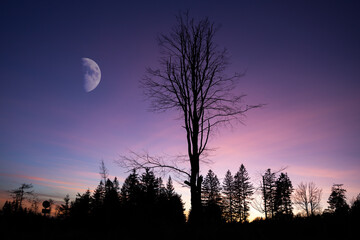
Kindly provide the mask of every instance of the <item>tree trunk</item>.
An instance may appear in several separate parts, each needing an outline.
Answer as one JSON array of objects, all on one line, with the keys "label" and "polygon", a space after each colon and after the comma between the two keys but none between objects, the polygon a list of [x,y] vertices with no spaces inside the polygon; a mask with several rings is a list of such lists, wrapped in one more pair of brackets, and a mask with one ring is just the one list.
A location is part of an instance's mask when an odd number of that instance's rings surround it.
[{"label": "tree trunk", "polygon": [[191,217],[190,222],[195,225],[197,225],[201,223],[202,213],[201,194],[201,190],[202,178],[199,174],[199,157],[197,154],[192,156],[190,161],[191,163],[191,177],[190,181],[191,201]]}]

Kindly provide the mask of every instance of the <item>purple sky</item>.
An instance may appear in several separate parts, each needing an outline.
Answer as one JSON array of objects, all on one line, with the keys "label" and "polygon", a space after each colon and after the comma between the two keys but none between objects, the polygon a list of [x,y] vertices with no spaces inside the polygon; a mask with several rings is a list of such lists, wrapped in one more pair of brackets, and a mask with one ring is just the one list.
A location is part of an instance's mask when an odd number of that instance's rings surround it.
[{"label": "purple sky", "polygon": [[[139,85],[147,67],[158,67],[159,48],[156,41],[157,34],[169,32],[179,11],[189,9],[191,15],[200,18],[208,16],[210,20],[222,25],[215,40],[219,46],[227,48],[231,56],[231,64],[227,70],[229,74],[246,70],[246,74],[239,83],[239,93],[247,93],[246,104],[267,103],[266,107],[248,113],[243,125],[235,122],[232,127],[220,128],[212,137],[209,145],[217,150],[208,158],[214,163],[202,165],[202,175],[211,167],[222,181],[227,169],[235,173],[243,162],[256,186],[259,182],[259,176],[268,168],[275,170],[285,166],[294,187],[301,182],[314,182],[323,189],[323,208],[327,207],[326,201],[333,183],[344,183],[349,200],[360,192],[360,1],[258,1],[223,1],[132,1],[126,4],[106,1],[55,1],[31,1],[2,1],[0,5],[0,77],[2,85],[0,90],[0,202],[9,197],[5,191],[18,187],[22,183],[33,183],[35,190],[44,198],[62,199],[68,192],[73,199],[76,193],[95,188],[100,179],[98,172],[100,160],[104,160],[112,176],[118,176],[121,182],[128,174],[113,162],[130,151],[145,151],[158,155],[186,154],[185,134],[175,112],[160,114],[150,112]],[[99,85],[93,92],[84,92],[81,61],[82,56],[98,62],[103,77]],[[177,187],[189,208],[189,189]]]}]

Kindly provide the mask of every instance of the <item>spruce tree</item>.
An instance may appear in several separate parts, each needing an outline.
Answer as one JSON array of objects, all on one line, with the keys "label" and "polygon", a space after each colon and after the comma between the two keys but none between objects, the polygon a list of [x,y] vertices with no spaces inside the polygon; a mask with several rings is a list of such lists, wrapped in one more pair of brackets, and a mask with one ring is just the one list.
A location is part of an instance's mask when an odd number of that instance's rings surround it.
[{"label": "spruce tree", "polygon": [[221,199],[221,193],[220,195],[221,189],[220,183],[215,173],[211,170],[209,170],[203,182],[202,187],[202,197],[203,205],[205,206],[214,203],[220,205]]},{"label": "spruce tree", "polygon": [[169,175],[168,181],[166,185],[165,193],[166,193],[167,198],[169,199],[175,195],[175,191],[173,185],[171,177]]},{"label": "spruce tree", "polygon": [[287,174],[288,173],[281,173],[278,179],[276,180],[275,185],[276,186],[274,202],[274,209],[276,213],[277,216],[292,216],[292,208],[293,210],[291,199],[291,195],[293,191],[293,187],[291,182]]},{"label": "spruce tree", "polygon": [[77,195],[75,201],[74,200],[71,204],[71,208],[70,212],[73,217],[81,221],[83,221],[88,218],[91,212],[91,207],[90,209],[92,197],[91,196],[89,188],[85,193],[81,195],[79,192]]},{"label": "spruce tree", "polygon": [[204,219],[206,222],[211,224],[218,223],[222,220],[222,216],[221,195],[221,188],[220,183],[217,177],[212,170],[209,170],[202,184],[202,200],[205,214]]},{"label": "spruce tree", "polygon": [[119,184],[117,179],[116,176],[112,182],[109,178],[107,181],[105,185],[105,194],[103,202],[103,205],[106,216],[109,220],[113,220],[120,210],[120,201]]},{"label": "spruce tree", "polygon": [[236,218],[240,221],[238,222],[243,222],[247,221],[248,215],[249,217],[250,203],[251,197],[254,191],[254,188],[251,182],[250,183],[250,178],[246,169],[242,163],[237,173],[235,174],[234,179],[234,190],[235,196],[234,201]]},{"label": "spruce tree", "polygon": [[265,219],[266,218],[267,220],[269,217],[273,217],[275,213],[274,209],[275,189],[276,191],[275,178],[275,173],[271,173],[271,169],[267,169],[263,176],[262,177],[262,183],[261,190],[263,198]]},{"label": "spruce tree", "polygon": [[97,217],[102,217],[104,200],[105,196],[105,187],[103,181],[101,180],[99,184],[95,190],[92,196],[91,206],[92,212],[93,215]]},{"label": "spruce tree", "polygon": [[235,217],[235,210],[234,201],[235,197],[234,186],[234,179],[229,169],[226,173],[223,183],[222,192],[224,196],[223,199],[223,209],[225,220],[229,222],[233,222],[235,220],[234,215]]},{"label": "spruce tree", "polygon": [[147,205],[152,204],[154,203],[158,194],[160,186],[159,179],[155,177],[154,172],[152,171],[148,168],[146,168],[144,173],[141,176],[140,183],[141,191],[143,199],[143,203]]},{"label": "spruce tree", "polygon": [[337,215],[342,215],[346,214],[349,210],[349,206],[346,201],[346,197],[345,195],[346,191],[343,187],[342,188],[343,184],[333,184],[330,195],[327,202],[329,205],[328,209],[327,210],[331,213],[333,213]]},{"label": "spruce tree", "polygon": [[65,218],[69,217],[70,211],[70,198],[68,194],[67,194],[64,199],[65,204],[61,204],[59,207],[59,211],[58,209],[59,214],[58,214],[60,218]]},{"label": "spruce tree", "polygon": [[171,177],[169,176],[166,186],[165,191],[166,198],[166,202],[163,207],[164,209],[164,216],[167,224],[181,224],[185,223],[184,206],[184,205],[181,199],[181,196],[175,192],[172,181]]},{"label": "spruce tree", "polygon": [[122,186],[120,191],[121,201],[123,205],[127,207],[130,205],[137,205],[137,204],[139,200],[140,188],[140,184],[138,175],[134,169],[131,174],[126,178]]}]

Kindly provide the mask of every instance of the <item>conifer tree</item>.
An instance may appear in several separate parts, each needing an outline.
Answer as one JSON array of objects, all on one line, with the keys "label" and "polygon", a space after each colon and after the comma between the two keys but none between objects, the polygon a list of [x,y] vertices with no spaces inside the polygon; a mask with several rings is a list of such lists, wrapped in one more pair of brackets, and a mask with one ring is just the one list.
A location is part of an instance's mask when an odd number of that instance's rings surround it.
[{"label": "conifer tree", "polygon": [[131,205],[135,205],[137,204],[139,200],[140,188],[140,184],[138,175],[134,169],[131,174],[126,178],[121,188],[120,195],[122,204],[126,206]]},{"label": "conifer tree", "polygon": [[169,199],[175,195],[175,192],[172,181],[171,176],[169,176],[166,186],[165,192],[168,199]]},{"label": "conifer tree", "polygon": [[343,184],[333,184],[330,195],[327,202],[329,205],[328,209],[326,210],[337,215],[343,215],[347,213],[349,209],[349,205],[347,204],[346,199],[345,192],[346,194],[346,189],[342,188]]},{"label": "conifer tree", "polygon": [[359,219],[360,215],[360,192],[355,199],[354,197],[353,201],[352,199],[351,209],[351,213],[353,217],[355,217]]},{"label": "conifer tree", "polygon": [[263,198],[264,209],[265,218],[268,219],[269,217],[273,217],[275,213],[274,209],[275,189],[276,191],[275,178],[275,173],[271,172],[271,169],[267,169],[263,176],[262,177],[262,183],[261,190]]},{"label": "conifer tree", "polygon": [[101,215],[102,211],[103,211],[103,207],[105,195],[105,187],[102,180],[101,180],[99,184],[95,190],[92,196],[92,200],[91,204],[92,212],[93,215],[97,216]]},{"label": "conifer tree", "polygon": [[203,219],[209,223],[217,223],[221,221],[222,220],[221,189],[220,183],[217,177],[212,170],[209,170],[202,184],[202,199],[203,205],[205,212],[205,219]]},{"label": "conifer tree", "polygon": [[223,183],[222,192],[224,196],[223,199],[223,210],[225,219],[229,222],[233,222],[235,219],[235,207],[234,200],[235,198],[234,179],[229,169],[226,173]]},{"label": "conifer tree", "polygon": [[119,211],[120,207],[120,201],[119,184],[117,179],[116,176],[112,182],[109,178],[107,181],[105,187],[105,194],[103,202],[104,209],[107,217],[109,218],[113,218]]},{"label": "conifer tree", "polygon": [[166,186],[165,191],[166,201],[165,208],[163,205],[164,211],[164,215],[167,222],[167,224],[183,224],[185,221],[184,209],[184,205],[181,199],[181,196],[175,192],[172,181],[171,177],[169,176]]},{"label": "conifer tree", "polygon": [[211,170],[209,170],[203,182],[202,187],[202,198],[204,206],[208,205],[212,203],[216,203],[216,204],[220,205],[221,197],[221,193],[220,195],[221,189],[220,183],[215,173]]},{"label": "conifer tree", "polygon": [[59,207],[59,217],[65,218],[69,217],[70,213],[70,198],[68,194],[67,194],[64,199],[65,204],[61,204]]},{"label": "conifer tree", "polygon": [[91,199],[90,190],[88,189],[85,193],[81,195],[79,192],[77,195],[75,201],[74,200],[71,204],[71,209],[70,211],[72,216],[78,219],[83,220],[89,217],[90,211],[90,207]]},{"label": "conifer tree", "polygon": [[237,173],[235,174],[234,179],[234,191],[235,199],[234,197],[235,212],[237,219],[241,222],[246,222],[249,215],[250,206],[249,206],[252,194],[253,194],[254,190],[252,183],[250,182],[250,178],[246,169],[242,163]]},{"label": "conifer tree", "polygon": [[144,199],[143,199],[145,204],[153,204],[155,201],[160,188],[159,179],[156,178],[153,171],[152,171],[148,168],[146,168],[144,173],[141,175],[140,184],[142,192]]},{"label": "conifer tree", "polygon": [[287,173],[281,173],[278,179],[276,180],[275,185],[276,186],[274,202],[274,209],[277,215],[280,216],[291,216],[292,214],[292,208],[293,210],[291,199],[291,195],[293,191],[293,187],[289,177],[288,177]]}]

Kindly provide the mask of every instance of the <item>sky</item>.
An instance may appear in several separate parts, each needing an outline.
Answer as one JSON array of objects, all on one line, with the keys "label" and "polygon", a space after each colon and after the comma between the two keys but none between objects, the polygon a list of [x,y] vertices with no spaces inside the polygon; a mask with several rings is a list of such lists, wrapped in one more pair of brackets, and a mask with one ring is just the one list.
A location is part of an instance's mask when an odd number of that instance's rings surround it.
[{"label": "sky", "polygon": [[[160,33],[169,33],[176,22],[175,16],[181,11],[189,10],[194,19],[208,18],[221,27],[215,38],[219,47],[227,49],[230,55],[230,64],[225,72],[230,75],[236,72],[247,72],[239,81],[236,91],[247,94],[243,104],[267,104],[263,108],[250,111],[242,122],[219,128],[212,134],[209,145],[212,149],[207,163],[201,164],[201,174],[205,175],[211,168],[222,182],[228,168],[234,174],[244,164],[255,186],[259,186],[260,176],[268,168],[275,170],[285,168],[295,188],[301,182],[313,182],[323,190],[322,208],[326,208],[333,183],[343,183],[349,201],[360,192],[360,28],[360,1],[133,1],[1,1],[0,6],[0,138],[0,205],[10,197],[8,191],[24,183],[32,183],[40,199],[50,198],[60,201],[68,193],[73,200],[77,192],[83,193],[88,189],[93,190],[100,181],[99,169],[100,161],[104,161],[111,177],[117,176],[121,184],[129,173],[115,162],[132,150],[162,156],[173,156],[186,153],[186,135],[176,112],[152,113],[139,85],[149,67],[158,68],[160,51],[156,38]],[[101,81],[95,90],[86,93],[83,86],[82,58],[89,58],[95,61],[101,70]],[[182,195],[186,209],[190,207],[189,190],[176,183],[176,191]],[[251,209],[251,217],[261,216],[256,210]]]}]

